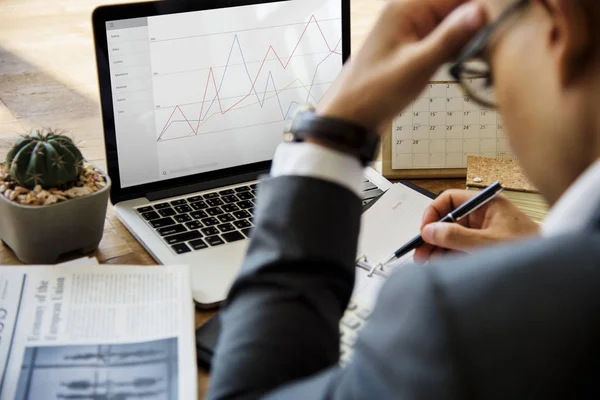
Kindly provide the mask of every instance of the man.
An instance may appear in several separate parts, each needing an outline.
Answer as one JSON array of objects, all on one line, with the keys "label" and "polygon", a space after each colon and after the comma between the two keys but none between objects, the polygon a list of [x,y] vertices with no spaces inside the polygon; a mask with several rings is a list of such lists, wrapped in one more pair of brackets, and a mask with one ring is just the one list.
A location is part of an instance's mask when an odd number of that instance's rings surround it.
[{"label": "man", "polygon": [[[600,398],[596,377],[600,369],[600,116],[597,107],[600,95],[600,1],[590,0],[481,0],[475,4],[457,0],[391,0],[361,51],[351,61],[315,114],[317,123],[302,121],[314,128],[303,143],[286,143],[277,150],[271,177],[262,183],[257,208],[256,226],[243,270],[231,291],[222,314],[223,329],[214,363],[209,398],[378,399],[459,399],[478,398],[509,399]],[[470,196],[453,190],[437,199],[424,217],[423,236],[429,244],[418,250],[417,259],[431,263],[402,268],[384,285],[375,309],[356,342],[352,361],[344,368],[337,367],[339,339],[338,324],[351,294],[360,217],[359,179],[369,135],[357,136],[361,131],[376,132],[416,97],[439,66],[454,58],[487,21],[498,21],[480,54],[491,69],[498,104],[509,139],[527,174],[554,207],[542,232],[503,197],[474,215],[464,225],[432,223]],[[327,126],[347,126],[347,143],[328,130]],[[451,249],[473,253],[436,258]]]}]

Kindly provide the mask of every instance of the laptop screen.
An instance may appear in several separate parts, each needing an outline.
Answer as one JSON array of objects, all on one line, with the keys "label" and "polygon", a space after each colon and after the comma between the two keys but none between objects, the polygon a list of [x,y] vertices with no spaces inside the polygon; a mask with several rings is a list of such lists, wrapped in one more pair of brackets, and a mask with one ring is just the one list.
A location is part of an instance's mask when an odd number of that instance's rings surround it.
[{"label": "laptop screen", "polygon": [[277,145],[281,143],[285,120],[291,117],[298,104],[308,102],[317,105],[342,69],[342,6],[340,0],[295,0],[288,1],[132,19],[110,21],[106,24],[120,179],[123,188],[253,163],[271,160]]}]

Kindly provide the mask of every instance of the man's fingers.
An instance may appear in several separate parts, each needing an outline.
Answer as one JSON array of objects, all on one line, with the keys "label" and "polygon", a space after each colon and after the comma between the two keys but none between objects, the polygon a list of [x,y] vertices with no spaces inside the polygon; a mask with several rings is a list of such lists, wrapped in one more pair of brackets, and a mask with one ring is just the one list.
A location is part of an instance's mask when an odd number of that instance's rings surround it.
[{"label": "man's fingers", "polygon": [[422,233],[423,240],[428,244],[446,249],[464,251],[490,243],[492,241],[486,235],[484,231],[480,230],[470,229],[455,223],[435,223],[427,225],[423,228]]},{"label": "man's fingers", "polygon": [[444,63],[448,61],[453,57],[467,44],[478,30],[482,28],[485,22],[484,11],[481,4],[474,2],[469,2],[459,7],[454,11],[429,35],[419,44],[421,55],[425,63],[424,68],[431,68],[434,70]]},{"label": "man's fingers", "polygon": [[442,218],[460,206],[478,195],[478,192],[462,190],[448,190],[444,192],[434,200],[424,213],[421,228],[431,223],[437,222]]},{"label": "man's fingers", "polygon": [[437,208],[432,205],[431,205],[426,208],[426,209],[423,215],[421,228],[422,230],[425,226],[435,222],[437,222],[442,218]]}]

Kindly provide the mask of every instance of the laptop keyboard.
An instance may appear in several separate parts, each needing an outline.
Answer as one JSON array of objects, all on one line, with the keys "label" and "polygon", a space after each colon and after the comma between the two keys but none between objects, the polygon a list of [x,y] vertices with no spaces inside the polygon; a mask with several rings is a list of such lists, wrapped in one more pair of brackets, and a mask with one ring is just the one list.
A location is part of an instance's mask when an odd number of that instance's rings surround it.
[{"label": "laptop keyboard", "polygon": [[361,304],[359,300],[355,298],[352,298],[339,325],[340,329],[340,357],[339,364],[343,367],[350,361],[353,351],[354,345],[356,341],[358,333],[361,330],[371,314],[371,309]]},{"label": "laptop keyboard", "polygon": [[201,250],[249,238],[253,227],[254,210],[257,185],[254,184],[235,188],[196,195],[187,198],[161,202],[134,209],[156,232],[175,253],[180,254]]},{"label": "laptop keyboard", "polygon": [[[187,198],[161,202],[136,208],[137,213],[146,221],[176,254],[183,254],[249,238],[253,227],[254,210],[257,184],[252,184],[229,189],[194,195]],[[384,192],[366,178],[363,182],[362,203],[364,207]]]}]

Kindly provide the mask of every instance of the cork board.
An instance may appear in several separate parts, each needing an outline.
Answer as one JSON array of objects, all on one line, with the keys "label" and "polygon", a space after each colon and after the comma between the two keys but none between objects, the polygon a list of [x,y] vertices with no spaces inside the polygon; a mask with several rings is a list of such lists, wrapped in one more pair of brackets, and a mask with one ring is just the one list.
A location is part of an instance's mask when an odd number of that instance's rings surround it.
[{"label": "cork board", "polygon": [[[506,190],[518,191],[532,193],[539,193],[536,188],[525,176],[518,162],[514,160],[508,160],[496,159],[474,156],[468,156],[467,181],[467,186],[472,187],[485,188],[498,180]],[[480,178],[482,182],[475,182],[474,178]]]}]

